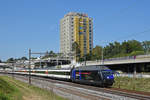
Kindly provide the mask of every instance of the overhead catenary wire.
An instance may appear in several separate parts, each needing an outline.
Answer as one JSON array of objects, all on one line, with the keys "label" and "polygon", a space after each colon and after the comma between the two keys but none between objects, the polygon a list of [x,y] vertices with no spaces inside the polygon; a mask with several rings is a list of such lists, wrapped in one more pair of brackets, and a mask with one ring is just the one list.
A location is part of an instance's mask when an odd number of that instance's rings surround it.
[{"label": "overhead catenary wire", "polygon": [[117,41],[122,40],[126,40],[128,38],[139,36],[139,35],[147,33],[146,34],[149,32],[150,32],[150,29],[149,29],[139,32],[134,33],[121,37],[108,41],[102,41],[100,42],[106,44],[114,42],[117,40]]}]

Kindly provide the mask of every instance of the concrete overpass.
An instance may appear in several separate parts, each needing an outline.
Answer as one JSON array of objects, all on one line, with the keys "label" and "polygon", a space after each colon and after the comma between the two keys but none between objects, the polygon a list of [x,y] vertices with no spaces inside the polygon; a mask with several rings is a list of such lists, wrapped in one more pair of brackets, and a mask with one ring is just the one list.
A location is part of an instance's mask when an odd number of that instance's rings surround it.
[{"label": "concrete overpass", "polygon": [[87,61],[86,64],[89,65],[112,65],[123,64],[127,64],[142,63],[150,63],[150,55],[139,55],[141,56],[136,56],[126,57],[114,58],[102,60],[92,61]]},{"label": "concrete overpass", "polygon": [[91,61],[87,61],[86,64],[89,65],[106,65],[113,69],[114,70],[122,70],[126,72],[132,72],[136,73],[137,71],[142,72],[142,70],[148,70],[146,71],[150,72],[150,55],[140,55],[138,56],[125,57],[115,58],[107,59],[103,60]]}]

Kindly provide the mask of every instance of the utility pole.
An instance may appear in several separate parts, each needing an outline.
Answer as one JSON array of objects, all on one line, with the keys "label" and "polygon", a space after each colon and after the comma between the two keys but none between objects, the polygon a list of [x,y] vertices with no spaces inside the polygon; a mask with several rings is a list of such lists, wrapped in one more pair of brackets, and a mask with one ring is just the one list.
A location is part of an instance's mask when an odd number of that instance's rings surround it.
[{"label": "utility pole", "polygon": [[29,49],[29,68],[28,66],[29,70],[29,85],[31,85],[31,49]]},{"label": "utility pole", "polygon": [[103,50],[103,46],[102,49],[102,55],[101,53],[102,57],[102,65],[104,65],[104,59]]},{"label": "utility pole", "polygon": [[14,61],[12,64],[12,77],[14,80]]},{"label": "utility pole", "polygon": [[86,55],[84,55],[85,67],[86,65]]},{"label": "utility pole", "polygon": [[59,62],[59,54],[57,54],[57,68],[59,64],[58,60]]},{"label": "utility pole", "polygon": [[42,68],[41,65],[41,53],[40,56],[40,68]]}]

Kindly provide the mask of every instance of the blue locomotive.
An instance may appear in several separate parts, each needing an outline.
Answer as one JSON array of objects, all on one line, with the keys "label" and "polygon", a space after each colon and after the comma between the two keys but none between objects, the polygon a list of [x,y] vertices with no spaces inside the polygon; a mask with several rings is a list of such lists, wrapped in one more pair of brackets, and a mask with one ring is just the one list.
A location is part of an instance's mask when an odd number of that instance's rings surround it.
[{"label": "blue locomotive", "polygon": [[72,69],[71,74],[71,79],[73,82],[77,82],[85,84],[95,85],[100,86],[112,86],[114,82],[114,77],[112,71],[105,66],[88,66],[86,67],[81,67]]}]

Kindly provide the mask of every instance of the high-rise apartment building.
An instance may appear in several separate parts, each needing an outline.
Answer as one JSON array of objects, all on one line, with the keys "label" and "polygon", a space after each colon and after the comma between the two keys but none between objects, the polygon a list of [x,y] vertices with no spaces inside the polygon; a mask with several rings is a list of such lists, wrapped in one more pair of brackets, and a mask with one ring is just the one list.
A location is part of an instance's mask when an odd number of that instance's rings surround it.
[{"label": "high-rise apartment building", "polygon": [[92,51],[93,45],[93,23],[92,18],[88,17],[88,15],[86,14],[70,12],[71,13],[69,13],[64,16],[65,17],[61,19],[60,24],[60,52],[63,53],[71,53],[72,51],[72,45],[74,42],[78,43],[80,50],[81,57],[82,56],[86,54],[90,53],[91,49]]}]

